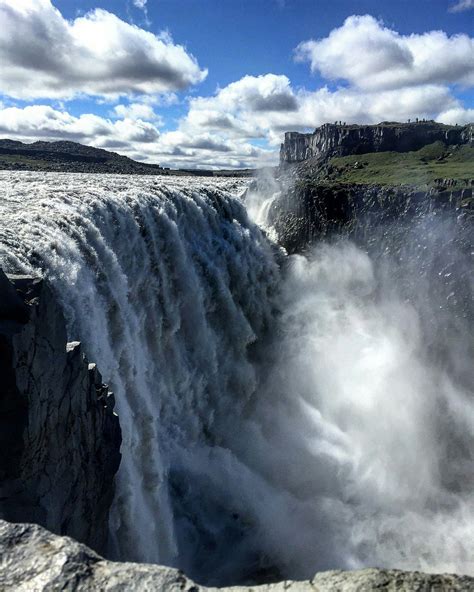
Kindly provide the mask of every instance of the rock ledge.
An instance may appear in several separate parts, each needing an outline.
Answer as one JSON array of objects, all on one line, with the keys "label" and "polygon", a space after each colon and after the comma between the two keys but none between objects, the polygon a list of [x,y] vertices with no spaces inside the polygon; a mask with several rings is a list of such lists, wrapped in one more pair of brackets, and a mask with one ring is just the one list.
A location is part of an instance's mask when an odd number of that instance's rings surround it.
[{"label": "rock ledge", "polygon": [[[107,592],[127,591],[204,592],[218,589],[201,587],[190,580],[179,571],[171,568],[156,565],[112,562],[104,559],[86,547],[69,538],[54,535],[38,525],[22,524],[11,524],[0,520],[0,591],[5,592],[84,592],[92,590]],[[474,591],[474,578],[466,576],[425,574],[417,572],[406,572],[395,570],[365,569],[351,572],[337,571],[321,572],[309,581],[287,581],[259,586],[226,588],[233,591],[283,592],[290,589],[294,592],[327,592],[410,591],[431,592],[452,591]]]}]

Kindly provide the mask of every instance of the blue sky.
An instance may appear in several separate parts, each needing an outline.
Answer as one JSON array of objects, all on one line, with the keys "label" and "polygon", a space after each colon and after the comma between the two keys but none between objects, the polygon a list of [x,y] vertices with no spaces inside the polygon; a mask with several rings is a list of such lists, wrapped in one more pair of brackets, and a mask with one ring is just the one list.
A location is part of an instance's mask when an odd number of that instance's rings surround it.
[{"label": "blue sky", "polygon": [[280,139],[286,129],[306,130],[335,119],[372,123],[385,119],[428,117],[449,123],[463,123],[474,120],[474,0],[357,0],[52,0],[0,0],[0,61],[7,66],[0,71],[0,135],[31,141],[38,139],[70,139],[111,149],[138,159],[170,166],[225,167],[255,166],[275,163]]}]

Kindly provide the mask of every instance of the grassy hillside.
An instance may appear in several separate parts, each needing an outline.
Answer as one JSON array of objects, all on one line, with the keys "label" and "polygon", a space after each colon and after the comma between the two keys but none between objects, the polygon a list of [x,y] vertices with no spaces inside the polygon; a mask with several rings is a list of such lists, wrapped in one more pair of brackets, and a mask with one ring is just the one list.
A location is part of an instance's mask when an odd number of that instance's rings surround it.
[{"label": "grassy hillside", "polygon": [[452,180],[452,184],[459,188],[469,185],[470,180],[474,179],[474,147],[466,145],[455,147],[447,147],[441,142],[436,142],[417,151],[404,153],[392,152],[383,152],[332,158],[319,181],[364,184],[391,185],[414,185],[422,187],[444,184],[439,180]]}]

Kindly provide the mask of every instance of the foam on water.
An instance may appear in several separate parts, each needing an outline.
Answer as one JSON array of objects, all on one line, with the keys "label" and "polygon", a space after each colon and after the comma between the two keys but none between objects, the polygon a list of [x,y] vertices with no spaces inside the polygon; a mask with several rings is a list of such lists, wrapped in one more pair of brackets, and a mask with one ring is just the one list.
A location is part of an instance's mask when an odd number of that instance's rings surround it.
[{"label": "foam on water", "polygon": [[71,338],[79,338],[115,391],[124,440],[111,523],[112,556],[123,559],[159,562],[178,566],[200,582],[224,584],[256,579],[311,576],[318,569],[369,565],[474,573],[473,438],[474,430],[472,300],[473,283],[466,236],[461,236],[454,220],[416,219],[409,227],[384,229],[367,250],[346,241],[318,245],[310,255],[290,257],[279,270],[275,248],[251,220],[237,196],[245,188],[245,181],[58,174],[0,173],[2,265],[8,270],[38,271],[51,281],[65,309]]}]

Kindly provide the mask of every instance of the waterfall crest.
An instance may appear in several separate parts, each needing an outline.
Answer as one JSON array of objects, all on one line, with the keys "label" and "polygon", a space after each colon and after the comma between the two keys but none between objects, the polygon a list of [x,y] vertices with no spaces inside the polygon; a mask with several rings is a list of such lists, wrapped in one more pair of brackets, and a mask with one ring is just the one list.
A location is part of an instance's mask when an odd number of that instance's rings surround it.
[{"label": "waterfall crest", "polygon": [[2,194],[0,236],[2,264],[7,270],[39,272],[49,279],[63,305],[72,338],[81,339],[115,392],[123,434],[122,460],[111,522],[112,557],[129,560],[159,562],[180,567],[196,581],[217,584],[256,580],[311,577],[316,570],[376,565],[410,569],[474,573],[473,433],[474,429],[472,302],[473,286],[468,235],[460,236],[455,221],[428,217],[401,228],[382,228],[366,249],[343,239],[319,245],[309,255],[288,257],[281,269],[277,249],[248,216],[237,196],[246,186],[242,181],[12,173],[0,176]]}]

